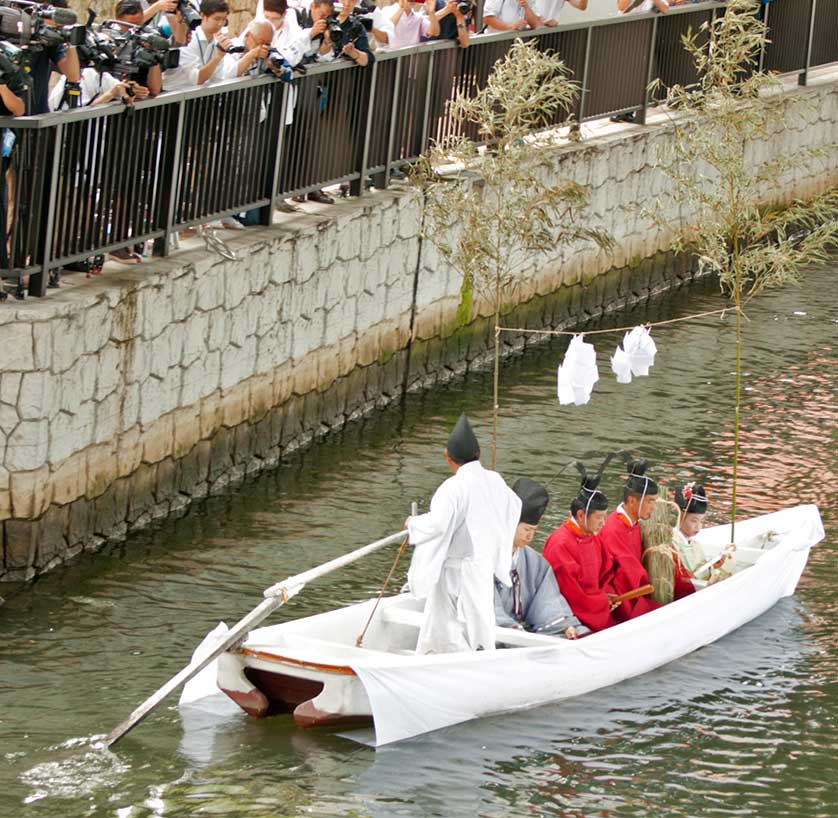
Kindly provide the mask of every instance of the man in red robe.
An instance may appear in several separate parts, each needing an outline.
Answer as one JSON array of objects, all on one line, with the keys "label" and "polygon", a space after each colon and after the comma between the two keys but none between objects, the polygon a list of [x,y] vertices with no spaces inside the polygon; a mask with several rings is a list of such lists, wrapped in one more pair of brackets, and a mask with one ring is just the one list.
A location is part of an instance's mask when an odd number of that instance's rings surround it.
[{"label": "man in red robe", "polygon": [[[658,485],[645,474],[647,464],[645,460],[628,460],[628,477],[624,491],[624,500],[606,520],[599,534],[605,550],[616,563],[612,584],[616,594],[623,594],[650,583],[648,575],[641,562],[642,546],[639,521],[651,518],[658,494]],[[618,622],[631,619],[655,609],[661,606],[649,597],[641,597],[623,602],[613,613]]]},{"label": "man in red robe", "polygon": [[576,464],[583,478],[579,494],[571,503],[570,516],[547,540],[543,554],[553,569],[561,592],[570,605],[575,616],[593,631],[598,631],[617,623],[611,614],[612,606],[611,597],[615,592],[611,584],[616,566],[597,535],[606,518],[608,502],[606,496],[597,488],[602,472],[589,478],[582,465]]}]

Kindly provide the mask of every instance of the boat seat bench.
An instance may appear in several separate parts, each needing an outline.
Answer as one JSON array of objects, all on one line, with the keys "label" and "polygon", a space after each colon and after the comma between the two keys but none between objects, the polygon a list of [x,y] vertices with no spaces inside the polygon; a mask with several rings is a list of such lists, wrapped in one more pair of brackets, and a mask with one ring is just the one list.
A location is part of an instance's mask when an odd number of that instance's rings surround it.
[{"label": "boat seat bench", "polygon": [[[495,631],[496,642],[516,647],[554,646],[565,642],[564,638],[542,634],[538,634],[516,629],[496,626]],[[386,623],[420,628],[423,617],[423,612],[396,607],[390,607],[382,612],[382,620]]]}]

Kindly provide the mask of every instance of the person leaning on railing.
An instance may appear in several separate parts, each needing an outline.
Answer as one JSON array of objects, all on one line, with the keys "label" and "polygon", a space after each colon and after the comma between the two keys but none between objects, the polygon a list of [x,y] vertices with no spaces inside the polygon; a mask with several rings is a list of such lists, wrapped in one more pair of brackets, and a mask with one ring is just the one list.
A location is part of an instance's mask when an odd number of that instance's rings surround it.
[{"label": "person leaning on railing", "polygon": [[635,13],[648,13],[656,10],[664,14],[668,13],[671,5],[665,0],[617,0],[617,5],[618,13],[622,14]]},{"label": "person leaning on railing", "polygon": [[[49,106],[48,102],[50,78],[53,68],[66,77],[69,82],[77,84],[80,80],[80,66],[76,48],[62,43],[43,47],[30,52],[29,84],[31,88],[28,114],[44,114],[49,112]],[[67,0],[54,0],[52,7],[67,8]]]},{"label": "person leaning on railing", "polygon": [[[400,48],[418,45],[423,38],[437,38],[440,33],[440,28],[436,13],[436,0],[427,0],[422,4],[414,4],[407,0],[398,0],[398,8],[392,16],[393,33],[390,39],[390,45],[394,48]],[[424,7],[425,14],[418,13],[418,8]],[[414,5],[418,7],[415,13],[413,9]]]},{"label": "person leaning on railing", "polygon": [[[560,12],[565,3],[565,0],[534,0],[533,7],[536,14],[539,18],[539,25],[553,27],[558,25]],[[579,11],[587,11],[588,0],[566,0]]]},{"label": "person leaning on railing", "polygon": [[459,0],[436,0],[436,15],[439,23],[440,31],[437,39],[444,40],[457,40],[463,49],[469,46],[469,33],[465,15],[461,9]]},{"label": "person leaning on railing", "polygon": [[[115,11],[115,19],[119,22],[135,25],[141,25],[144,21],[144,11],[140,0],[121,0],[117,4]],[[162,70],[159,64],[148,68],[141,68],[135,78],[138,85],[148,89],[149,95],[154,96],[160,93],[162,89]]]},{"label": "person leaning on railing", "polygon": [[486,0],[483,11],[483,19],[487,28],[498,31],[513,31],[539,27],[540,19],[527,0]]},{"label": "person leaning on railing", "polygon": [[[26,86],[22,73],[7,55],[0,50],[0,116],[22,116],[25,112],[24,96],[26,92]],[[2,158],[0,162],[0,270],[9,268],[7,241],[8,199],[6,177],[12,162],[12,154],[16,138],[14,132],[6,127],[2,132]]]},{"label": "person leaning on railing", "polygon": [[201,25],[194,30],[188,44],[180,49],[179,65],[173,72],[166,71],[166,90],[173,90],[198,86],[223,80],[223,61],[227,50],[232,44],[231,39],[223,34],[222,30],[227,24],[229,6],[226,0],[203,0],[200,7]]},{"label": "person leaning on railing", "polygon": [[[105,104],[117,100],[122,100],[126,105],[145,98],[149,95],[148,89],[135,82],[121,82],[107,72],[101,72],[97,69],[92,67],[85,67],[81,73],[80,91],[82,107],[93,105]],[[49,95],[49,106],[51,111],[69,110],[65,94],[65,84],[66,78],[62,76],[56,83]]]}]

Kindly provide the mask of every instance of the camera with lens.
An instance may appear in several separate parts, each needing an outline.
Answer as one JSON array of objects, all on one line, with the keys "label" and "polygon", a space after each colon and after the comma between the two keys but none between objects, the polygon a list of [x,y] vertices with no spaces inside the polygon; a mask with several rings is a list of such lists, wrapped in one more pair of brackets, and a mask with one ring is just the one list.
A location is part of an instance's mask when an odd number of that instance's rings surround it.
[{"label": "camera with lens", "polygon": [[284,82],[291,82],[293,75],[292,67],[287,60],[277,49],[272,47],[269,51],[267,56],[265,62],[269,69],[273,71],[278,78]]},{"label": "camera with lens", "polygon": [[97,54],[93,61],[100,70],[107,71],[122,80],[135,77],[142,71],[158,65],[164,70],[177,67],[179,63],[179,49],[171,47],[170,40],[158,32],[123,22],[109,20],[104,22],[96,33],[95,47]]},{"label": "camera with lens", "polygon": [[465,18],[469,18],[473,17],[473,14],[475,5],[473,0],[458,0],[457,5],[459,11]]},{"label": "camera with lens", "polygon": [[334,48],[335,55],[340,55],[345,45],[355,43],[359,38],[372,30],[373,26],[372,16],[357,14],[353,12],[341,23],[337,15],[331,15],[327,20],[327,26]]},{"label": "camera with lens", "polygon": [[76,13],[69,9],[20,0],[2,0],[0,7],[0,37],[30,52],[63,44],[78,46],[86,40],[86,25],[76,25],[77,21]]},{"label": "camera with lens", "polygon": [[9,89],[18,96],[22,96],[28,88],[24,72],[18,66],[20,62],[20,49],[8,42],[0,42],[0,84],[6,85]]},{"label": "camera with lens", "polygon": [[188,0],[177,0],[177,11],[180,12],[181,18],[190,31],[193,31],[201,25],[201,18],[199,14]]}]

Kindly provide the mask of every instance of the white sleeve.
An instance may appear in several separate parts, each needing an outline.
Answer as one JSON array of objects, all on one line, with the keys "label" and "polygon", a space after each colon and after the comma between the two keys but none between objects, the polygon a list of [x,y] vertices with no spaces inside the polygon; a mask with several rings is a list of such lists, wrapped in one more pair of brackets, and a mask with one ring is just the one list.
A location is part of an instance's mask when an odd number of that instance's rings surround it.
[{"label": "white sleeve", "polygon": [[50,91],[48,99],[48,106],[50,111],[56,111],[61,108],[66,80],[65,76],[62,74],[51,91]]},{"label": "white sleeve", "polygon": [[197,39],[194,35],[189,44],[180,49],[180,59],[179,64],[176,70],[174,87],[182,88],[189,87],[195,87],[198,83],[198,74],[201,67],[198,48],[196,47]]},{"label": "white sleeve", "polygon": [[239,54],[226,54],[222,61],[221,72],[221,79],[233,79],[238,77]]},{"label": "white sleeve", "polygon": [[500,13],[502,8],[502,0],[486,0],[483,10],[483,18],[490,17],[488,16],[500,17]]}]

